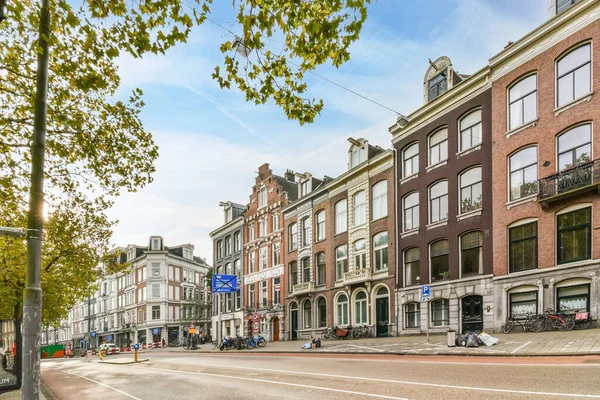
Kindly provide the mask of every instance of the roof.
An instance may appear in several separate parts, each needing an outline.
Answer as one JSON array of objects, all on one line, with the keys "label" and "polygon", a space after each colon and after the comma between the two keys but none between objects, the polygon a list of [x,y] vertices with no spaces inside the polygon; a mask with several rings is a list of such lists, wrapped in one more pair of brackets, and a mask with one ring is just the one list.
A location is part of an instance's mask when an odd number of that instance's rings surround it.
[{"label": "roof", "polygon": [[291,201],[296,200],[298,197],[298,190],[297,183],[295,182],[291,182],[283,177],[277,175],[273,175],[273,176],[288,195],[288,200]]}]

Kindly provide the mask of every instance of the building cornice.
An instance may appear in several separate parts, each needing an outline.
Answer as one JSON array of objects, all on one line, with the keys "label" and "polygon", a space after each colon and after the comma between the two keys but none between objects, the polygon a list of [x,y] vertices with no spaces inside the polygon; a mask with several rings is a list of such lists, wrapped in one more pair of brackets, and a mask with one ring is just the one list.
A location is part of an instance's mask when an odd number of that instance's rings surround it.
[{"label": "building cornice", "polygon": [[231,230],[231,229],[243,226],[244,222],[244,218],[245,217],[241,216],[236,219],[228,223],[223,225],[209,233],[209,235],[211,238],[227,231]]}]

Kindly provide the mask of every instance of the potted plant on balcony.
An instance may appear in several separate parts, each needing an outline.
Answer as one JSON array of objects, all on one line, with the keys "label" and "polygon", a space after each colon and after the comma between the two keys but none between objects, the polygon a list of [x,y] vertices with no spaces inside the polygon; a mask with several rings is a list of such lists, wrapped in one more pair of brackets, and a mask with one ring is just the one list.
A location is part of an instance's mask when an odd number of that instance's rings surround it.
[{"label": "potted plant on balcony", "polygon": [[558,175],[557,180],[557,193],[563,193],[578,188],[584,187],[592,183],[592,170],[590,161],[590,157],[586,153],[582,153],[576,160],[574,164],[567,164]]}]

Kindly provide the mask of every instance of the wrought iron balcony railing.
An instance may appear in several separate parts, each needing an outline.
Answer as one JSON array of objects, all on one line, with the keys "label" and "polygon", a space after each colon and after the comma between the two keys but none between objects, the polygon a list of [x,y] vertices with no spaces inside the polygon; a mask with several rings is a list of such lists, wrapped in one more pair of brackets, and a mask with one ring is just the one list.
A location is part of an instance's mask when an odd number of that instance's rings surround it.
[{"label": "wrought iron balcony railing", "polygon": [[546,209],[549,203],[577,194],[594,189],[600,185],[600,158],[596,160],[581,164],[574,167],[546,177],[539,180],[539,185],[538,202]]},{"label": "wrought iron balcony railing", "polygon": [[314,283],[312,282],[306,282],[302,283],[296,284],[293,287],[293,294],[295,295],[308,294],[313,292],[314,290]]},{"label": "wrought iron balcony railing", "polygon": [[366,268],[345,272],[343,280],[344,285],[346,285],[364,282],[370,280],[372,274],[370,269]]}]

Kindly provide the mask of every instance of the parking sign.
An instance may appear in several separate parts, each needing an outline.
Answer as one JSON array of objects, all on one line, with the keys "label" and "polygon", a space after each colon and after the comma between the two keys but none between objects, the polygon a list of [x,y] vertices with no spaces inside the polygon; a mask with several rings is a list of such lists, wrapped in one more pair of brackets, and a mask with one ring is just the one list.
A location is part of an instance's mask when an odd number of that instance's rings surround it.
[{"label": "parking sign", "polygon": [[424,285],[426,286],[422,286],[422,291],[421,296],[423,300],[424,302],[426,298],[428,300],[430,297],[430,286],[428,285]]}]

